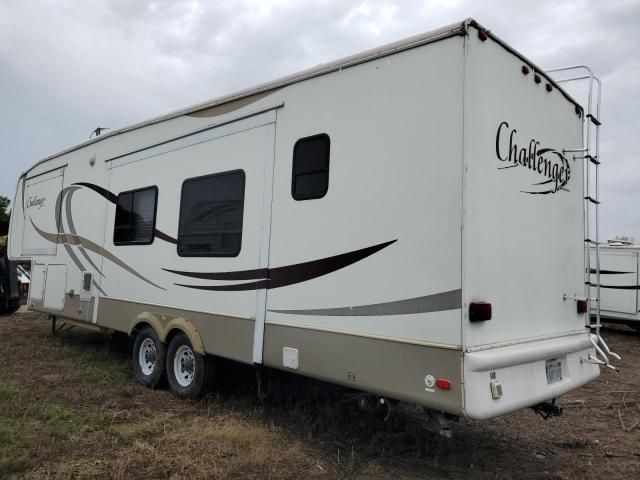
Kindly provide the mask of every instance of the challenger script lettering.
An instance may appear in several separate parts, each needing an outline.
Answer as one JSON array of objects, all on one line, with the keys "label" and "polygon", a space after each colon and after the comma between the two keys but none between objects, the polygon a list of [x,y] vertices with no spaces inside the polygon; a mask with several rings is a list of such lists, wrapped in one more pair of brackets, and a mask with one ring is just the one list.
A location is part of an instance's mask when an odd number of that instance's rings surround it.
[{"label": "challenger script lettering", "polygon": [[569,163],[562,153],[552,148],[540,148],[540,142],[534,138],[530,139],[527,143],[521,144],[515,128],[511,128],[507,122],[501,122],[498,128],[496,136],[496,154],[498,159],[507,165],[497,168],[502,169],[517,167],[525,168],[544,179],[532,185],[534,191],[523,191],[523,193],[536,194],[546,194],[555,193],[560,190],[565,190],[570,178],[571,170]]},{"label": "challenger script lettering", "polygon": [[38,207],[38,209],[44,206],[45,202],[45,197],[39,197],[36,195],[32,197],[28,197],[26,204],[26,208]]}]

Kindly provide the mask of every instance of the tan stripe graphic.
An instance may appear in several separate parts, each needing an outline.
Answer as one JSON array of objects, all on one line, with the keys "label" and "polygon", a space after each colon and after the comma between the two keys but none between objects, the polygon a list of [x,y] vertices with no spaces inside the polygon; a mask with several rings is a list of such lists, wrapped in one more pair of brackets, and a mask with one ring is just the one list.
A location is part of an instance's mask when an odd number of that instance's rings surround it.
[{"label": "tan stripe graphic", "polygon": [[195,117],[212,117],[221,115],[232,112],[255,102],[273,93],[278,90],[272,90],[263,92],[247,97],[231,101],[193,112],[188,114],[188,116]]},{"label": "tan stripe graphic", "polygon": [[166,289],[156,284],[137,272],[122,261],[109,252],[90,240],[78,235],[63,233],[54,234],[46,232],[38,228],[34,223],[32,219],[30,219],[34,229],[45,239],[53,243],[71,245],[80,245],[88,250],[98,254],[109,260],[127,271],[145,282],[159,289],[166,290]]},{"label": "tan stripe graphic", "polygon": [[339,307],[319,309],[303,309],[295,310],[269,309],[270,312],[288,314],[316,316],[368,316],[401,315],[436,312],[443,311],[460,309],[462,306],[462,298],[461,289],[460,289],[419,297],[382,303],[344,307]]}]

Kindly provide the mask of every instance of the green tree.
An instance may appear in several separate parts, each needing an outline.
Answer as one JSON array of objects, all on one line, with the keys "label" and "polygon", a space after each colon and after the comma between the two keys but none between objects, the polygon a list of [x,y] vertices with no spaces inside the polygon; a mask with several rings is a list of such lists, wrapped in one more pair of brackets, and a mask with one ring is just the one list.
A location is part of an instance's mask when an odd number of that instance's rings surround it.
[{"label": "green tree", "polygon": [[6,235],[8,231],[10,214],[9,208],[10,202],[9,198],[0,195],[0,236]]}]

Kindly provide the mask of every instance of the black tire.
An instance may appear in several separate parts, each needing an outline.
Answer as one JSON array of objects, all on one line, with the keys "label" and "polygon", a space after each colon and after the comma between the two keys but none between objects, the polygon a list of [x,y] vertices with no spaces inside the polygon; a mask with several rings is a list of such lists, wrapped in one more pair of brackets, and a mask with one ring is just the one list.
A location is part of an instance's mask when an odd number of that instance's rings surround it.
[{"label": "black tire", "polygon": [[177,397],[188,399],[195,399],[201,396],[210,387],[213,374],[213,362],[208,358],[195,352],[189,338],[183,333],[177,333],[172,339],[167,350],[166,363],[167,378],[170,389]]},{"label": "black tire", "polygon": [[18,309],[20,307],[15,307],[11,306],[3,313],[1,314],[6,315],[11,315],[15,313]]},{"label": "black tire", "polygon": [[9,314],[13,314],[14,313],[20,308],[20,304],[19,300],[12,300],[14,301],[10,301],[9,300],[7,313]]},{"label": "black tire", "polygon": [[0,300],[0,315],[10,315],[14,313],[18,310],[20,306],[19,302],[17,302],[10,300]]},{"label": "black tire", "polygon": [[138,331],[135,337],[133,351],[133,366],[136,380],[141,384],[149,388],[154,389],[160,387],[164,383],[165,375],[165,371],[166,345],[161,342],[153,328],[149,327],[145,327]]}]

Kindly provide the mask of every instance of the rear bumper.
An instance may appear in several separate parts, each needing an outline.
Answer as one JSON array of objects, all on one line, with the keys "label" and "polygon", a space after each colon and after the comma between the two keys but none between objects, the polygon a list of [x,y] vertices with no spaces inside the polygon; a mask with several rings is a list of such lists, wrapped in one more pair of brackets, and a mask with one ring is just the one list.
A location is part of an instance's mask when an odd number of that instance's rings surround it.
[{"label": "rear bumper", "polygon": [[[599,376],[599,366],[583,361],[590,354],[595,355],[594,348],[590,340],[589,333],[585,332],[556,338],[535,341],[465,353],[463,361],[464,383],[464,412],[467,417],[475,419],[484,419],[502,415],[523,408],[532,406],[559,396],[591,381]],[[551,383],[547,381],[546,360],[556,359],[561,362],[562,379]],[[493,398],[491,386],[492,380],[499,383],[503,394],[498,398]]]}]

